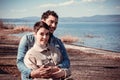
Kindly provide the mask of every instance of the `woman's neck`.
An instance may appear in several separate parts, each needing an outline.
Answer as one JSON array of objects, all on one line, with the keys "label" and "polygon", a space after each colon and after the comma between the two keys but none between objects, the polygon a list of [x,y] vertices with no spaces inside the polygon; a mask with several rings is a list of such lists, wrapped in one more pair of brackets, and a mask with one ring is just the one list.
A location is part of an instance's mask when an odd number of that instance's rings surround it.
[{"label": "woman's neck", "polygon": [[47,46],[47,44],[43,45],[39,44],[40,43],[35,42],[36,45],[42,48],[46,48]]}]

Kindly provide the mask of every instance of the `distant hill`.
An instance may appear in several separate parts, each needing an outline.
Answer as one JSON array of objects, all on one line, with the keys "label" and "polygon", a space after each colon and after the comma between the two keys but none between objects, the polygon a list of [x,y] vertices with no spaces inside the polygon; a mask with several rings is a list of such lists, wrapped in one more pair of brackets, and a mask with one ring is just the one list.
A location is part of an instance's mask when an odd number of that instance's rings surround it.
[{"label": "distant hill", "polygon": [[4,22],[35,22],[40,20],[40,17],[34,16],[30,17],[26,17],[22,18],[13,18],[15,19],[11,18],[0,18],[0,20],[2,20]]},{"label": "distant hill", "polygon": [[[94,15],[96,16],[84,17],[63,17],[58,20],[61,22],[120,22],[120,15]],[[17,18],[16,19],[4,18],[0,18],[0,20],[2,20],[4,22],[35,22],[40,20],[40,17],[33,16],[31,17]]]},{"label": "distant hill", "polygon": [[80,17],[76,18],[72,17],[62,18],[61,17],[60,22],[120,22],[120,15],[94,15],[96,16],[86,17]]}]

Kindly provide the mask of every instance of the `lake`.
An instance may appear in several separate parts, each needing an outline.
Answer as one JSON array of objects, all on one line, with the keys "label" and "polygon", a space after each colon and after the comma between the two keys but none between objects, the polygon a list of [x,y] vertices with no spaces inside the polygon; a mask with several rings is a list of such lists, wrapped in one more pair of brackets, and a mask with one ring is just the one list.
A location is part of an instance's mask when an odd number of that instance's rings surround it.
[{"label": "lake", "polygon": [[[78,37],[79,39],[79,41],[75,43],[73,43],[73,44],[85,46],[90,47],[103,49],[108,50],[120,52],[120,22],[75,22],[77,23],[70,22],[68,23],[64,22],[60,22],[58,25],[57,29],[54,34],[55,36],[60,37],[64,36],[65,35],[70,35],[74,37]],[[33,23],[28,23],[30,22],[22,23],[20,22],[19,24],[18,22],[13,24],[20,25],[26,25],[31,27],[35,24]],[[22,35],[24,35],[23,33]]]}]

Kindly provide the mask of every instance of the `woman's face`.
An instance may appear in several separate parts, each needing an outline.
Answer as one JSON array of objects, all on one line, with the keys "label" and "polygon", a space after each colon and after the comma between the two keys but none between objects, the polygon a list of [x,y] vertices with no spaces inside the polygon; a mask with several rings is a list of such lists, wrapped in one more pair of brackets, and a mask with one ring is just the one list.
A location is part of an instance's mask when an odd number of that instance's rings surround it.
[{"label": "woman's face", "polygon": [[40,28],[37,33],[35,33],[36,42],[40,44],[41,45],[46,45],[48,43],[49,37],[49,30],[48,30],[44,28]]}]

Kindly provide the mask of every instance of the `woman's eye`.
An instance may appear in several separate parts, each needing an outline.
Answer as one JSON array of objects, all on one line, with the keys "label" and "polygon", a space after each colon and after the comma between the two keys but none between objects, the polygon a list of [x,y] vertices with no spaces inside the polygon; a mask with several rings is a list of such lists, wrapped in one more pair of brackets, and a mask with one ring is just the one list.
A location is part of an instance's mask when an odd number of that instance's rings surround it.
[{"label": "woman's eye", "polygon": [[40,33],[41,36],[45,36],[43,35],[49,36],[49,33],[44,34],[46,33]]},{"label": "woman's eye", "polygon": [[40,33],[41,36],[44,36],[44,33]]}]

